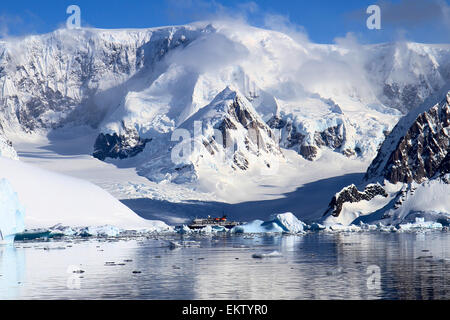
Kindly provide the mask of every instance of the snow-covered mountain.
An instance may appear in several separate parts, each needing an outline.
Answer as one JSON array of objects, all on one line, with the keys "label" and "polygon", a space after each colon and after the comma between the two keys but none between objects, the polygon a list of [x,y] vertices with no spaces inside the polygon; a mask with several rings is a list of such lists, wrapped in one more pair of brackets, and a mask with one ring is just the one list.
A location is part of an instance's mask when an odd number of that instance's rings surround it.
[{"label": "snow-covered mountain", "polygon": [[401,119],[381,147],[376,157],[368,169],[363,182],[364,191],[360,191],[354,184],[338,192],[332,200],[326,213],[328,223],[334,223],[339,222],[343,224],[380,221],[387,224],[413,220],[418,217],[442,221],[447,225],[450,219],[450,86],[446,85],[441,93],[432,96],[419,107]]},{"label": "snow-covered mountain", "polygon": [[[240,23],[216,21],[212,23],[198,22],[189,25],[138,30],[62,29],[48,34],[9,39],[0,42],[0,127],[0,151],[15,158],[8,139],[14,142],[36,136],[53,136],[56,132],[71,136],[87,131],[92,140],[78,139],[91,147],[90,155],[121,168],[136,168],[137,172],[152,181],[163,182],[190,183],[202,178],[214,181],[220,176],[233,180],[233,190],[240,190],[246,173],[254,175],[275,174],[278,165],[290,161],[290,166],[300,163],[305,176],[321,176],[321,172],[309,172],[310,168],[317,170],[323,166],[313,166],[310,161],[326,161],[366,163],[379,153],[379,160],[368,170],[368,175],[380,176],[380,171],[398,159],[407,167],[410,161],[421,162],[422,147],[407,149],[408,139],[404,142],[406,150],[417,153],[413,158],[400,157],[402,150],[390,161],[383,155],[385,147],[378,153],[380,146],[402,116],[422,103],[430,95],[439,91],[450,79],[450,45],[432,45],[402,42],[362,46],[349,39],[341,39],[334,45],[319,45],[278,32],[251,27]],[[388,172],[399,181],[408,181],[410,175],[421,171],[424,178],[430,178],[440,160],[428,157],[429,161],[413,173],[401,168]],[[384,194],[377,186],[361,195],[351,187],[348,194],[360,199],[377,198],[377,193]],[[443,148],[441,142],[445,134],[429,135],[430,148]],[[429,118],[435,122],[441,120],[431,113],[417,127],[423,126]],[[286,160],[292,155],[309,161]],[[390,194],[382,182],[375,179],[386,193]],[[433,124],[431,131],[442,128]],[[334,168],[341,168],[340,163],[335,163]]]},{"label": "snow-covered mountain", "polygon": [[[278,140],[276,135],[257,113],[250,102],[237,90],[228,87],[216,96],[211,103],[190,117],[180,125],[167,143],[167,137],[149,142],[147,151],[140,157],[146,160],[139,168],[139,172],[145,176],[158,181],[166,179],[177,182],[193,181],[197,179],[200,171],[211,168],[226,175],[238,170],[245,171],[254,166],[264,169],[269,169],[273,166],[277,166],[279,161],[284,158],[278,144]],[[180,143],[179,138],[183,138]]]},{"label": "snow-covered mountain", "polygon": [[282,130],[281,147],[294,149],[310,160],[320,157],[320,148],[327,147],[350,156],[373,156],[378,146],[396,122],[400,114],[391,108],[406,111],[421,103],[429,94],[439,89],[450,78],[449,46],[398,43],[368,46],[359,46],[343,43],[339,45],[319,45],[297,42],[285,34],[231,23],[215,22],[140,30],[99,30],[95,29],[59,30],[49,34],[9,40],[0,43],[1,123],[7,132],[44,132],[64,126],[88,125],[100,128],[95,154],[99,159],[132,157],[143,150],[149,140],[173,131],[186,120],[208,104],[229,85],[237,88],[251,103],[260,116],[272,127]]}]

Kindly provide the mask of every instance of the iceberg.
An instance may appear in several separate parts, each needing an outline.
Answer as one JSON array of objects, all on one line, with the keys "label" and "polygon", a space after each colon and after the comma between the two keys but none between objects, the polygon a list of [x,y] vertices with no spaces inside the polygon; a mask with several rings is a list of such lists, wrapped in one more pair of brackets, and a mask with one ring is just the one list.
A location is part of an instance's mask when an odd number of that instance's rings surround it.
[{"label": "iceberg", "polygon": [[307,227],[307,225],[303,222],[298,219],[297,218],[293,213],[289,212],[281,214],[276,214],[273,221],[271,221],[271,222],[276,224],[283,229],[284,232],[295,233],[299,233],[304,232]]},{"label": "iceberg", "polygon": [[272,220],[265,222],[261,220],[255,220],[249,223],[235,227],[229,232],[234,233],[295,233],[302,233],[307,229],[307,225],[303,222],[297,219],[297,217],[290,212],[280,214],[276,214],[272,216]]},{"label": "iceberg", "polygon": [[25,228],[24,222],[25,216],[25,211],[19,201],[17,193],[13,189],[10,183],[5,179],[1,179],[0,182],[0,244],[5,244],[12,243],[16,234],[23,232]]}]

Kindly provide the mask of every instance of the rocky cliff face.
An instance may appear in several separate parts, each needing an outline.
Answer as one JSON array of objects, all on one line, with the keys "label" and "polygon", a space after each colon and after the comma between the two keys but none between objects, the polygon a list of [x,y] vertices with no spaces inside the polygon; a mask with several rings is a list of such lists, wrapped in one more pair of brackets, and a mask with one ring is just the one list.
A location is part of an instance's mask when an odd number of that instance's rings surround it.
[{"label": "rocky cliff face", "polygon": [[407,183],[415,182],[420,183],[448,170],[448,156],[450,149],[450,92],[448,92],[445,99],[424,112],[420,113],[406,131],[405,134],[395,141],[396,145],[387,156],[384,151],[394,142],[389,139],[369,168],[365,177],[366,180],[374,179],[378,174],[392,183],[402,182]]},{"label": "rocky cliff face", "polygon": [[[378,220],[398,221],[406,218],[411,213],[441,217],[449,213],[449,208],[447,204],[450,199],[450,151],[450,90],[445,89],[442,94],[445,98],[438,103],[431,102],[438,98],[432,97],[421,106],[403,118],[392,131],[381,147],[378,154],[366,172],[365,178],[366,186],[364,192],[359,192],[355,185],[344,188],[332,200],[324,216],[338,218],[346,206],[350,210],[347,214],[354,215],[351,219],[356,218],[364,211],[364,216],[375,215]],[[377,196],[391,199],[387,202],[378,200],[377,202],[371,201]],[[376,180],[378,184],[367,184]],[[362,204],[362,200],[369,201]]]},{"label": "rocky cliff face", "polygon": [[331,126],[322,131],[316,131],[312,132],[312,141],[308,138],[311,134],[307,135],[298,131],[296,125],[289,120],[283,120],[278,116],[274,116],[266,123],[273,129],[280,130],[282,139],[281,139],[280,144],[283,148],[295,150],[306,159],[312,161],[316,159],[320,148],[325,147],[348,156],[356,155],[358,151],[343,148],[346,137],[345,134],[346,132],[345,125],[341,123],[335,126]]},{"label": "rocky cliff face", "polygon": [[142,139],[136,130],[126,128],[124,123],[123,125],[123,132],[120,136],[116,133],[110,134],[105,134],[101,133],[97,138],[95,142],[93,156],[102,161],[108,158],[117,159],[124,159],[136,156],[138,154],[143,151],[147,143],[151,142],[153,139]]}]

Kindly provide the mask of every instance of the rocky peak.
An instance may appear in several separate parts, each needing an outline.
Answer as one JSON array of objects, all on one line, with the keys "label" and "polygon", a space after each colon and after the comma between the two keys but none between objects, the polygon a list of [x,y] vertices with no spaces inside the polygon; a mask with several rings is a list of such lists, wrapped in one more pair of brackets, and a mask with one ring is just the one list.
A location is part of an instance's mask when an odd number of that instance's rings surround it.
[{"label": "rocky peak", "polygon": [[[383,145],[378,155],[372,163],[367,172],[365,178],[366,180],[375,179],[379,177],[386,179],[392,183],[402,182],[407,183],[415,182],[420,183],[448,170],[448,166],[450,145],[450,91],[448,91],[442,101],[423,111],[418,112],[418,116],[414,115],[413,120],[405,126],[406,118],[402,120],[393,131]],[[406,129],[403,135],[399,136],[400,130],[403,126]]]},{"label": "rocky peak", "polygon": [[153,140],[151,139],[144,139],[140,137],[136,129],[127,128],[123,122],[122,123],[123,132],[120,134],[115,133],[99,134],[95,142],[93,156],[99,160],[103,161],[107,158],[118,159],[116,158],[123,159],[136,156],[138,154],[143,151],[147,143]]},{"label": "rocky peak", "polygon": [[202,143],[211,155],[214,155],[214,150],[225,149],[228,156],[232,155],[232,167],[236,169],[246,170],[249,166],[250,160],[247,155],[249,153],[258,157],[264,154],[272,154],[282,156],[278,143],[276,134],[262,119],[254,109],[250,102],[241,94],[236,90],[228,87],[216,97],[211,104],[200,111],[200,116],[196,115],[187,121],[181,126],[189,128],[193,126],[192,121],[200,121],[206,130],[213,128],[221,133],[221,138],[204,136]]}]

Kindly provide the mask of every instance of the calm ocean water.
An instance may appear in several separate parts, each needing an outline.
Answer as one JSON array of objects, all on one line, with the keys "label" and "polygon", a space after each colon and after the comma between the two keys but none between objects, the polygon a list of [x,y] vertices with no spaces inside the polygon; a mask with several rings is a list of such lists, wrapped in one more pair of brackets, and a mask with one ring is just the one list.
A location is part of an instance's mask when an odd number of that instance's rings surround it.
[{"label": "calm ocean water", "polygon": [[[450,234],[446,232],[402,233],[365,232],[361,233],[314,233],[301,236],[275,235],[224,235],[180,238],[182,236],[115,239],[64,240],[45,242],[19,242],[12,246],[0,246],[0,299],[450,299]],[[169,245],[170,241],[184,241],[185,247],[172,249]],[[264,257],[264,255],[275,251],[280,254]]]}]

